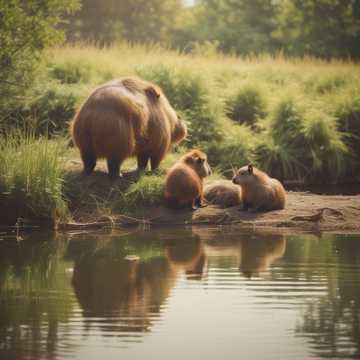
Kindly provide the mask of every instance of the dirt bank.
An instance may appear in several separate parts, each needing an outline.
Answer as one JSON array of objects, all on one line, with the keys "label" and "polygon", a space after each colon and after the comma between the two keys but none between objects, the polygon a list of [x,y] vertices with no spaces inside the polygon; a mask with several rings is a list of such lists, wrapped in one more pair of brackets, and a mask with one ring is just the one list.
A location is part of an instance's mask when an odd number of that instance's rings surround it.
[{"label": "dirt bank", "polygon": [[179,211],[171,210],[164,207],[146,208],[127,215],[98,216],[96,220],[83,223],[75,222],[61,225],[62,229],[76,229],[109,226],[125,226],[132,225],[155,226],[198,225],[223,225],[236,224],[240,226],[261,228],[270,227],[309,231],[332,231],[360,233],[360,195],[350,196],[331,196],[300,192],[288,192],[288,203],[286,209],[277,211],[263,212],[239,211],[239,207],[234,207],[223,209],[211,205],[192,212],[183,210]]}]

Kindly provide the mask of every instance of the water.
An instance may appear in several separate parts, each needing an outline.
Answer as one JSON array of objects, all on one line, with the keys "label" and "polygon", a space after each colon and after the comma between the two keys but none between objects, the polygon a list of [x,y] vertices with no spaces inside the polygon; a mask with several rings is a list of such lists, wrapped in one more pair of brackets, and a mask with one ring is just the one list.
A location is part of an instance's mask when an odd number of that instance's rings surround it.
[{"label": "water", "polygon": [[214,229],[205,228],[185,229],[177,228],[147,231],[60,235],[37,233],[18,238],[3,236],[0,242],[0,359],[163,359],[318,359],[323,358],[360,359],[360,236],[328,235],[310,234],[287,236],[265,233],[244,233],[230,228]]}]

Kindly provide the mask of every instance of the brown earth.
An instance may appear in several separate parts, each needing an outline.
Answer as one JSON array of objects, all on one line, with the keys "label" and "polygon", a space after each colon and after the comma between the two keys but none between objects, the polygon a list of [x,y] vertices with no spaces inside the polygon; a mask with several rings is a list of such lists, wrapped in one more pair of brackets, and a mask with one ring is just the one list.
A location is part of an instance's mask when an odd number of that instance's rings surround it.
[{"label": "brown earth", "polygon": [[[226,225],[235,225],[248,228],[267,228],[286,229],[291,231],[327,231],[353,233],[360,233],[360,195],[320,195],[307,192],[289,192],[286,209],[282,210],[263,212],[240,211],[238,206],[225,209],[212,205],[194,211],[180,210],[174,210],[163,207],[145,208],[130,214],[113,214],[109,215],[97,214],[78,214],[74,216],[75,222],[60,224],[59,228],[66,230],[88,229],[112,226],[117,227],[134,225],[147,226]],[[104,184],[110,185],[107,177],[104,173],[97,172],[90,176],[99,186],[99,180],[104,179]]]}]

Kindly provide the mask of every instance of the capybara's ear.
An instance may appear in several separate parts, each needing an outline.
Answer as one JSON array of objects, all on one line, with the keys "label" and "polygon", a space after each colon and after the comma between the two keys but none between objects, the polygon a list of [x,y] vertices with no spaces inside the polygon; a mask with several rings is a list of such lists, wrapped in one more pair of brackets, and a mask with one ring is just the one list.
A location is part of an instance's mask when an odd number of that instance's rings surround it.
[{"label": "capybara's ear", "polygon": [[160,97],[160,93],[155,87],[151,86],[150,86],[145,89],[146,96],[147,95],[150,99],[155,100],[156,100]]},{"label": "capybara's ear", "polygon": [[250,175],[253,174],[253,168],[252,164],[249,164],[248,167],[248,172]]}]

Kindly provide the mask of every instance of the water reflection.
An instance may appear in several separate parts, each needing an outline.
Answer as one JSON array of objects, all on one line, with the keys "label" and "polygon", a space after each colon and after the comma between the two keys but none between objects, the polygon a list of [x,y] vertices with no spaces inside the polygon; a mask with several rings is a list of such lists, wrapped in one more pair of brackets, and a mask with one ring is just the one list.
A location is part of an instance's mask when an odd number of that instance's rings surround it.
[{"label": "water reflection", "polygon": [[[317,253],[321,263],[330,262],[331,266],[325,267],[321,271],[327,280],[328,288],[325,294],[316,298],[312,302],[307,302],[305,308],[302,313],[302,319],[296,329],[297,333],[308,338],[312,348],[316,354],[326,358],[347,358],[360,359],[360,265],[359,239],[349,238],[342,236],[338,236],[329,244],[327,244],[327,253],[320,250],[324,244],[314,244],[308,245],[313,249],[309,250]],[[331,259],[325,257],[330,253],[333,255]]]},{"label": "water reflection", "polygon": [[[83,316],[90,319],[86,322],[87,331],[93,322],[103,331],[116,334],[120,332],[140,332],[149,331],[152,323],[158,315],[167,298],[175,280],[174,272],[164,257],[152,258],[144,262],[140,259],[135,258],[113,257],[111,252],[101,252],[86,256],[75,262],[72,282],[76,296],[83,310]],[[101,323],[95,318],[102,318]]]},{"label": "water reflection", "polygon": [[66,241],[60,237],[55,240],[53,234],[35,234],[23,237],[22,242],[15,239],[0,243],[0,359],[26,359],[54,358],[57,350],[59,337],[69,329],[64,328],[60,325],[67,322],[73,309],[73,298],[66,272],[66,264],[62,260],[66,246]]},{"label": "water reflection", "polygon": [[[191,228],[141,231],[126,235],[118,232],[64,236],[49,234],[35,234],[25,237],[23,241],[0,241],[0,359],[33,359],[88,358],[87,349],[93,349],[97,359],[106,351],[110,357],[136,358],[120,351],[141,349],[141,357],[152,356],[168,358],[156,345],[178,337],[196,351],[201,351],[215,343],[221,334],[223,342],[207,354],[208,359],[217,358],[232,349],[227,358],[238,358],[239,351],[251,341],[256,345],[259,337],[266,338],[270,347],[278,348],[276,352],[269,351],[264,358],[318,358],[323,357],[360,358],[360,238],[329,235],[286,236],[272,233],[240,232],[230,228]],[[218,323],[223,321],[221,333],[213,332],[207,322],[216,313]],[[250,347],[248,358],[260,358],[255,345]],[[179,357],[184,348],[173,345],[172,349]],[[181,328],[175,325],[184,318],[188,319]],[[225,347],[224,339],[228,339],[232,346]],[[249,329],[256,326],[254,335]],[[279,322],[274,323],[274,312]],[[190,335],[193,328],[197,336]]]}]

